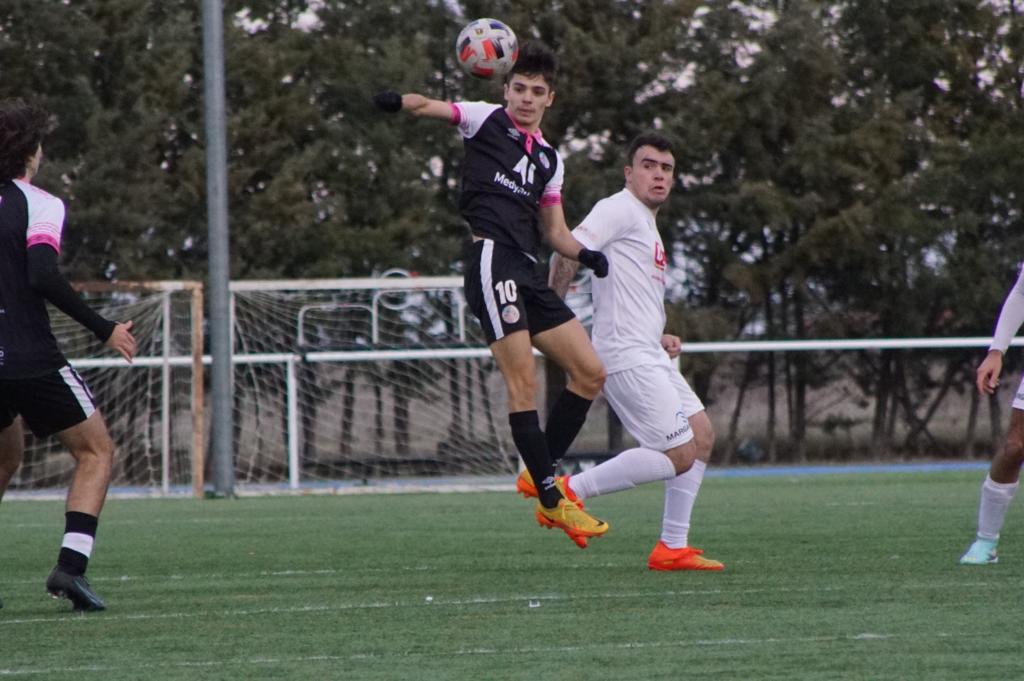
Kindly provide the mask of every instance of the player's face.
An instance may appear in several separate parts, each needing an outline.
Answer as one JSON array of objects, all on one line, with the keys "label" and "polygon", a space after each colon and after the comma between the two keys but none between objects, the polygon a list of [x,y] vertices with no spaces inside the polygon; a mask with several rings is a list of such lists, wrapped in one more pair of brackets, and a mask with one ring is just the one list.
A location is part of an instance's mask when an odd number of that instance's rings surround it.
[{"label": "player's face", "polygon": [[539,126],[544,113],[552,104],[554,99],[554,94],[543,76],[532,76],[516,73],[504,87],[505,98],[511,116],[518,125],[530,131],[536,130]]},{"label": "player's face", "polygon": [[661,151],[651,146],[642,146],[635,154],[630,165],[625,167],[626,185],[639,200],[652,209],[656,209],[667,200],[672,187],[674,166],[674,157],[669,151]]}]

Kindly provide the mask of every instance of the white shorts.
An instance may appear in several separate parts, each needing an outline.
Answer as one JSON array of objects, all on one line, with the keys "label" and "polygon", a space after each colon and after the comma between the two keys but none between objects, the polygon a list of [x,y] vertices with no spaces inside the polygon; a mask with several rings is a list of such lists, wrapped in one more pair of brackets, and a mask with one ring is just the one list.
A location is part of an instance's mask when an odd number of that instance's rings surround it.
[{"label": "white shorts", "polygon": [[604,387],[606,399],[626,428],[641,446],[661,452],[686,443],[693,439],[693,433],[687,418],[705,409],[703,404],[679,372],[671,367],[652,365],[642,365],[608,375]]},{"label": "white shorts", "polygon": [[1013,409],[1024,410],[1024,377],[1022,377],[1021,383],[1017,390],[1012,406]]}]

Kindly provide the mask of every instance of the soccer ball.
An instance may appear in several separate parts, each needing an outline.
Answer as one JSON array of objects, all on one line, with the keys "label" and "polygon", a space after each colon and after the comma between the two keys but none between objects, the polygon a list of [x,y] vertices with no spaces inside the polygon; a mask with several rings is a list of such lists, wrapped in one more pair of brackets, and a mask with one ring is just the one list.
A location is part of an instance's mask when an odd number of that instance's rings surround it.
[{"label": "soccer ball", "polygon": [[456,44],[456,59],[463,69],[471,75],[482,78],[489,78],[493,76],[503,76],[511,70],[518,56],[518,41],[513,31],[503,22],[489,18],[481,18],[467,24],[460,32]]}]

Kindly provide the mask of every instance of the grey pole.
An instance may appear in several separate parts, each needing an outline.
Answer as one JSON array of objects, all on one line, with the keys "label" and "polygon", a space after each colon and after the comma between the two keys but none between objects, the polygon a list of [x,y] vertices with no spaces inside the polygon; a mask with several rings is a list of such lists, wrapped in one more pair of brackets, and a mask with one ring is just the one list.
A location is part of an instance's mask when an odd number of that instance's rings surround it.
[{"label": "grey pole", "polygon": [[211,425],[212,431],[211,452],[215,495],[232,496],[234,491],[233,421],[232,414],[233,386],[230,301],[226,139],[226,112],[225,99],[222,0],[203,0],[203,30],[207,168],[208,234],[209,245],[208,276],[209,324],[212,360],[211,377]]}]

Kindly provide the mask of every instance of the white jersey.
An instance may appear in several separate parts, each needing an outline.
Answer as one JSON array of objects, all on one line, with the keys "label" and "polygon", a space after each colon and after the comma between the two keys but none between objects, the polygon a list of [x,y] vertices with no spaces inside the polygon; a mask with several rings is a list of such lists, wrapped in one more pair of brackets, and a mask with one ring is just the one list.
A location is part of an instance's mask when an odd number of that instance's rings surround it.
[{"label": "white jersey", "polygon": [[598,202],[579,227],[573,230],[573,236],[587,248],[601,251],[609,260],[609,275],[604,278],[593,278],[594,318],[592,337],[593,344],[608,374],[641,365],[670,365],[669,357],[660,344],[666,321],[664,304],[667,257],[652,211],[627,189],[623,190]]}]

